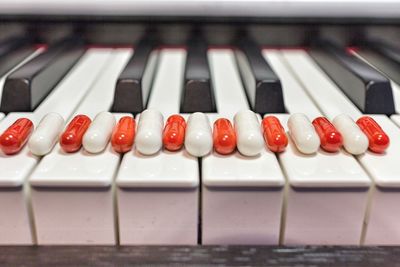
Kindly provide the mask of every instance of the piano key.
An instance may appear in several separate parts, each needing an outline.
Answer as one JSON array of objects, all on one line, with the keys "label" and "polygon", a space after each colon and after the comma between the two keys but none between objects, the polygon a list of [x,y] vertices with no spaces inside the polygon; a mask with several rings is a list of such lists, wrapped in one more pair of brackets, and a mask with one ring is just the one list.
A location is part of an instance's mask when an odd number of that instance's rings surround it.
[{"label": "piano key", "polygon": [[389,80],[379,72],[356,57],[349,54],[344,50],[330,43],[325,42],[319,47],[311,50],[310,54],[317,63],[340,88],[343,92],[363,113],[384,114],[394,114],[394,103],[392,91]]},{"label": "piano key", "polygon": [[4,113],[0,113],[0,122],[4,117]]},{"label": "piano key", "polygon": [[[375,55],[374,52],[371,52],[367,50],[351,50],[352,54],[371,66],[380,71],[391,79],[390,82],[391,82],[392,92],[394,100],[395,109],[396,113],[400,113],[400,86],[395,80],[395,74],[389,69],[386,64],[391,64],[387,62],[381,62],[380,59],[379,55]],[[393,69],[393,72],[397,70]]]},{"label": "piano key", "polygon": [[[337,87],[323,71],[315,63],[305,51],[301,50],[283,50],[282,54],[284,61],[289,65],[289,69],[292,70],[295,75],[303,86],[304,89],[308,94],[314,96],[310,99],[329,119],[333,119],[336,116],[342,113],[349,115],[353,118],[357,118],[362,114],[342,92],[336,89]],[[336,105],[336,103],[340,102],[345,101],[346,105]],[[324,90],[329,91],[331,94],[323,94]]]},{"label": "piano key", "polygon": [[[372,118],[379,124],[389,137],[391,142],[390,146],[386,149],[385,153],[378,155],[368,150],[364,155],[359,156],[359,160],[370,174],[376,185],[371,194],[369,209],[369,215],[366,219],[367,226],[364,241],[364,245],[397,245],[400,241],[400,232],[398,226],[400,224],[399,207],[396,203],[400,200],[399,196],[400,182],[400,171],[398,167],[400,156],[400,143],[398,137],[400,133],[400,129],[390,120],[386,116],[380,115],[373,115]],[[393,115],[392,119],[398,117],[398,115]]]},{"label": "piano key", "polygon": [[19,36],[15,36],[17,37],[12,37],[0,43],[0,76],[2,76],[6,73],[25,58],[31,54],[36,50],[33,46],[31,37]]},{"label": "piano key", "polygon": [[159,52],[158,50],[153,50],[155,46],[154,40],[145,37],[135,48],[135,52],[119,76],[116,85],[112,110],[114,112],[124,112],[136,114],[144,110],[146,106],[149,97],[150,91],[158,62]]},{"label": "piano key", "polygon": [[[265,59],[266,59],[277,74],[281,79],[283,94],[284,96],[286,109],[288,113],[298,113],[300,112],[306,114],[310,118],[314,118],[319,116],[320,112],[313,101],[307,96],[307,92],[305,91],[303,86],[290,72],[285,63],[280,60],[280,56],[278,50],[263,49],[263,55]],[[302,101],[298,101],[298,99],[302,99]]]},{"label": "piano key", "polygon": [[[306,156],[298,152],[291,139],[285,152],[278,154],[279,161],[287,177],[289,185],[285,214],[285,230],[282,241],[285,244],[360,244],[361,234],[367,201],[368,190],[371,182],[368,176],[358,163],[355,158],[343,151],[332,154],[320,150],[315,154]],[[265,50],[264,53],[268,58],[272,58],[271,53],[275,56],[276,61],[271,63],[272,67],[276,70],[283,65],[287,68],[287,72],[279,72],[288,75],[280,78],[284,81],[291,75],[294,82],[303,82],[297,74],[298,68],[292,68],[284,56],[288,51],[283,50],[282,55],[279,51]],[[296,105],[293,109],[287,106],[291,113],[302,112],[309,114],[310,104],[313,110],[318,110],[315,99],[311,99],[307,94],[300,94],[294,99],[290,99],[294,95],[288,94],[287,103],[294,102],[309,103],[302,108]],[[287,131],[287,122],[289,115],[277,115]],[[301,65],[301,70],[306,69],[306,65]],[[313,79],[320,80],[317,74]],[[305,90],[302,86],[298,84],[298,88]],[[328,103],[320,104],[321,108]],[[282,90],[286,90],[285,83]],[[280,65],[274,64],[280,61]],[[321,86],[321,90],[326,88]],[[323,115],[319,113],[317,117]]]},{"label": "piano key", "polygon": [[[369,216],[365,218],[365,236],[362,238],[365,244],[385,245],[396,244],[400,241],[400,235],[395,229],[400,222],[398,218],[392,215],[398,209],[389,204],[395,201],[393,192],[397,190],[399,173],[397,166],[398,164],[400,155],[396,138],[399,130],[394,125],[386,116],[381,115],[373,115],[373,117],[389,136],[392,142],[385,154],[377,156],[377,154],[369,151],[361,155],[357,156],[358,161],[370,176],[376,185],[371,192],[368,208]],[[334,114],[335,110],[347,110],[356,109],[352,102],[346,101],[344,96],[341,98],[333,96],[341,90],[337,86],[326,87],[316,82],[320,80],[318,77],[318,72],[314,74],[315,86],[320,87],[320,94],[328,95],[327,99],[319,103],[321,106],[326,108],[326,114]],[[301,79],[303,73],[299,72],[301,70],[291,63],[292,70],[296,73],[297,78]],[[357,119],[362,115],[355,113],[353,119]],[[307,65],[302,62],[302,69],[305,69]],[[285,50],[284,54],[289,53]],[[325,75],[321,72],[319,75]],[[310,95],[314,98],[314,94]],[[292,51],[290,53],[296,53]]]},{"label": "piano key", "polygon": [[188,50],[184,77],[184,86],[181,107],[181,112],[185,113],[200,112],[214,112],[216,111],[214,99],[214,95],[207,58],[207,46],[202,39],[196,38],[189,42],[187,50]]},{"label": "piano key", "polygon": [[80,40],[76,39],[70,39],[61,41],[47,49],[47,51],[41,54],[25,64],[10,74],[5,81],[0,109],[5,112],[18,111],[33,111],[38,105],[51,91],[54,87],[65,75],[84,53],[84,49]]},{"label": "piano key", "polygon": [[[25,57],[18,61],[16,60],[14,61],[17,61],[16,65],[13,65],[10,70],[8,70],[5,74],[1,76],[0,81],[0,103],[1,101],[2,95],[5,81],[9,74],[19,68],[27,62],[31,60],[35,57],[41,53],[46,49],[43,48],[39,48],[33,51],[29,51],[30,53]],[[20,57],[22,56],[18,55],[18,59],[20,59]],[[23,56],[25,56],[25,53],[23,53]]]},{"label": "piano key", "polygon": [[238,44],[240,50],[236,50],[236,58],[244,85],[252,110],[258,113],[264,114],[267,113],[281,113],[285,112],[284,99],[280,80],[268,63],[264,60],[259,47],[251,40],[244,38]]},{"label": "piano key", "polygon": [[[197,244],[198,235],[199,193],[199,166],[197,158],[190,156],[185,149],[174,152],[163,150],[152,156],[143,156],[134,148],[132,152],[126,153],[123,158],[116,178],[120,244],[124,245],[133,244]],[[183,79],[184,65],[186,51],[182,49],[161,49],[159,65],[149,101],[148,108],[158,109],[166,118],[173,114],[178,114],[180,107],[180,98]]]},{"label": "piano key", "polygon": [[[27,204],[26,185],[24,182],[32,170],[38,162],[39,158],[29,153],[28,147],[24,147],[22,151],[16,155],[10,156],[0,155],[0,164],[7,167],[0,170],[0,187],[5,190],[8,188],[7,194],[0,193],[0,210],[8,215],[1,217],[0,224],[0,244],[32,244],[33,240]],[[73,69],[71,74],[67,75],[54,90],[39,106],[35,113],[10,113],[0,123],[0,131],[4,131],[10,124],[18,118],[25,117],[30,118],[35,124],[48,112],[56,112],[64,116],[70,112],[70,114],[75,107],[74,103],[78,103],[87,90],[87,86],[91,84],[103,65],[105,64],[108,54],[101,50],[97,49],[90,49],[87,53],[77,64]],[[59,105],[61,99],[70,105]],[[47,111],[44,114],[41,110]]]},{"label": "piano key", "polygon": [[[152,107],[159,110],[163,115],[165,119],[171,115],[179,113],[179,109],[181,94],[181,90],[175,88],[182,88],[183,84],[183,79],[186,55],[186,51],[182,49],[163,49],[159,60],[158,67],[153,86],[151,96],[148,103],[148,108]],[[168,98],[168,102],[164,100]]]},{"label": "piano key", "polygon": [[[283,195],[284,177],[274,154],[262,148],[260,155],[255,157],[244,157],[237,151],[227,156],[221,155],[214,151],[202,159],[202,225],[202,244],[278,244],[280,229]],[[233,122],[233,118],[237,111],[249,109],[248,103],[242,85],[239,72],[236,65],[234,52],[229,49],[211,49],[208,53],[213,84],[215,89],[216,103],[218,114],[209,115],[211,123],[221,118],[225,118]]]},{"label": "piano key", "polygon": [[[30,176],[29,181],[31,188],[32,206],[35,211],[34,216],[38,244],[116,244],[116,234],[114,216],[113,192],[112,181],[119,164],[119,154],[113,151],[110,143],[102,153],[90,155],[83,149],[75,153],[69,154],[62,151],[58,143],[51,153],[45,156]],[[120,72],[126,64],[132,53],[132,49],[115,49],[111,54],[104,67],[91,84],[91,88],[74,112],[74,114],[85,114],[91,118],[100,112],[111,108],[114,91],[114,86]],[[115,114],[117,118],[124,115]],[[51,207],[47,203],[52,203]]]}]

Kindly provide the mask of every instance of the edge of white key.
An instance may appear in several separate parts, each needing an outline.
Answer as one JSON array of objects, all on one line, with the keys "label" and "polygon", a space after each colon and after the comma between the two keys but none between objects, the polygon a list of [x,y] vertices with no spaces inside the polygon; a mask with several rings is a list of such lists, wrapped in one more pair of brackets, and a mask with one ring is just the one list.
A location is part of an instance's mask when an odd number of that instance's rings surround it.
[{"label": "edge of white key", "polygon": [[[113,163],[117,160],[119,164],[120,157],[119,154],[113,151],[111,144],[109,143],[103,152],[96,154],[91,154],[82,149],[75,153],[65,153],[58,143],[54,149],[53,152],[44,157],[30,177],[29,180],[31,186],[44,187],[106,187],[111,186],[115,175],[115,170],[108,165]],[[122,116],[131,116],[131,114],[114,113],[117,122]],[[62,174],[57,170],[61,168]],[[69,164],[70,168],[65,165]],[[56,164],[60,164],[59,168]]]},{"label": "edge of white key", "polygon": [[382,128],[386,132],[390,139],[390,144],[385,153],[379,154],[368,151],[365,154],[358,156],[359,160],[365,165],[368,172],[374,180],[374,183],[379,186],[385,188],[400,188],[400,170],[399,166],[400,162],[400,130],[395,123],[400,124],[400,115],[391,115],[392,121],[384,115],[370,115]]},{"label": "edge of white key", "polygon": [[[24,148],[17,154],[13,155],[6,155],[0,152],[0,166],[2,166],[2,170],[0,173],[0,187],[18,187],[23,185],[26,178],[31,171],[35,166],[38,161],[38,157],[30,153],[27,143]],[[33,114],[29,112],[30,113],[16,113],[9,113],[0,123],[0,134],[19,118],[25,117],[33,120]],[[32,122],[36,125],[35,121]]]},{"label": "edge of white key", "polygon": [[[309,155],[305,155],[299,152],[289,137],[289,144],[285,151],[279,154],[280,162],[290,185],[294,187],[303,188],[350,188],[369,187],[372,182],[367,174],[354,157],[343,150],[335,153],[329,153],[324,151],[320,148],[315,154]],[[287,131],[287,121],[290,115],[284,114],[272,114],[279,118],[286,131]]]},{"label": "edge of white key", "polygon": [[[243,156],[237,151],[229,155],[221,155],[214,151],[203,158],[202,167],[202,181],[204,185],[215,187],[283,187],[285,183],[285,179],[275,155],[265,147],[260,154],[254,157]],[[208,114],[211,126],[219,118],[229,118],[233,124],[231,116],[225,116],[221,114]],[[222,168],[213,168],[216,166],[221,167]]]},{"label": "edge of white key", "polygon": [[4,113],[0,113],[0,122],[5,116],[5,114]]}]

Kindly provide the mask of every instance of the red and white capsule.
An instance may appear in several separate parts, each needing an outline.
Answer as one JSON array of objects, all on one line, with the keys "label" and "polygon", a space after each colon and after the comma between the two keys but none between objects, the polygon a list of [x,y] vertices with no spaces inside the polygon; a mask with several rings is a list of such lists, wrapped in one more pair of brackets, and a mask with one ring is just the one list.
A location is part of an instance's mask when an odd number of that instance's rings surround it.
[{"label": "red and white capsule", "polygon": [[131,150],[133,146],[135,136],[136,132],[136,123],[133,117],[127,116],[123,116],[125,117],[122,117],[114,128],[111,138],[111,143],[114,150],[115,151],[119,153],[125,153]]},{"label": "red and white capsule", "polygon": [[82,140],[85,133],[91,124],[91,120],[88,116],[84,115],[76,115],[67,126],[65,130],[62,134],[60,138],[60,145],[63,150],[68,153],[76,152],[81,148],[82,144]]},{"label": "red and white capsule", "polygon": [[388,147],[390,143],[390,139],[389,137],[374,119],[368,116],[363,116],[356,121],[357,124],[367,137],[369,141],[369,145],[368,147],[372,152],[379,153],[384,153],[385,151]]},{"label": "red and white capsule", "polygon": [[262,122],[263,132],[264,139],[266,143],[268,148],[273,152],[283,152],[288,144],[288,138],[285,131],[278,118],[274,116],[265,116]]},{"label": "red and white capsule", "polygon": [[23,148],[34,129],[34,125],[33,125],[32,121],[26,118],[20,118],[15,121],[11,126],[6,129],[0,137],[0,147],[4,154],[9,155],[15,154],[19,152]]},{"label": "red and white capsule", "polygon": [[163,132],[163,142],[164,148],[170,151],[176,151],[180,150],[183,146],[184,145],[185,137],[186,124],[185,120],[182,116],[178,115],[171,115],[167,120]]},{"label": "red and white capsule", "polygon": [[222,118],[220,118],[214,122],[213,131],[213,140],[214,150],[218,153],[224,155],[230,154],[235,151],[236,147],[236,134],[234,129],[231,123],[228,119]]},{"label": "red and white capsule", "polygon": [[320,145],[322,149],[328,152],[335,152],[339,151],[343,144],[343,139],[341,134],[335,127],[327,118],[323,117],[316,117],[312,122],[313,125],[320,139]]}]

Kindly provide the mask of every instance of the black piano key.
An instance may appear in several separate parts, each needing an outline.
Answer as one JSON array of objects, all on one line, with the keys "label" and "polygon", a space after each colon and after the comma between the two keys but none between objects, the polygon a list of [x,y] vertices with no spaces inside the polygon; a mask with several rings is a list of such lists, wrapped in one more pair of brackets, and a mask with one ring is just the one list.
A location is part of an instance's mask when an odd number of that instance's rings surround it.
[{"label": "black piano key", "polygon": [[145,37],[135,48],[134,53],[117,80],[112,108],[112,111],[117,112],[124,112],[136,114],[141,112],[145,109],[149,96],[158,60],[158,56],[159,52],[157,50],[153,50],[155,46],[155,41]]},{"label": "black piano key", "polygon": [[260,114],[271,113],[284,113],[285,111],[282,87],[279,78],[275,73],[266,60],[265,60],[259,47],[255,42],[248,38],[242,38],[237,44],[239,49],[235,53],[237,62],[243,83],[246,90],[248,99],[250,103],[252,110]]},{"label": "black piano key", "polygon": [[10,74],[5,81],[1,103],[0,110],[4,112],[25,111],[33,111],[38,104],[47,96],[56,85],[67,73],[83,54],[85,50],[82,39],[70,38],[61,41],[49,47],[48,50],[39,55],[22,66]]},{"label": "black piano key", "polygon": [[216,112],[216,108],[213,89],[207,56],[207,44],[200,38],[192,38],[189,42],[187,48],[187,56],[184,77],[184,88],[182,96],[181,108],[181,112],[185,113],[200,112]]},{"label": "black piano key", "polygon": [[343,49],[329,42],[319,43],[318,47],[311,49],[310,54],[317,63],[340,88],[343,92],[363,113],[374,114],[385,114],[389,115],[395,112],[391,85],[389,80],[383,75],[372,67],[355,56],[348,53]]},{"label": "black piano key", "polygon": [[400,85],[400,48],[396,47],[385,42],[376,40],[377,41],[370,41],[365,43],[357,52],[359,54],[375,67],[381,71],[391,79]]},{"label": "black piano key", "polygon": [[4,75],[25,58],[30,54],[34,52],[35,48],[32,45],[32,39],[28,37],[12,37],[0,43],[0,76]]}]

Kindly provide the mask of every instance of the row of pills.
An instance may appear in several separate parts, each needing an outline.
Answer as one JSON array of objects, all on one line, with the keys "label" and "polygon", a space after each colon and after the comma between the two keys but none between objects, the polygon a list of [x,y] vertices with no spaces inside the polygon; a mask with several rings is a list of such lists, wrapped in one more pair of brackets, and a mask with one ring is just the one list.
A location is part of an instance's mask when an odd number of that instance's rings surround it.
[{"label": "row of pills", "polygon": [[[191,114],[186,122],[181,115],[173,115],[168,118],[165,124],[162,114],[158,111],[151,108],[142,112],[137,125],[135,119],[129,116],[122,117],[117,123],[113,114],[106,112],[101,112],[92,120],[85,115],[76,115],[61,133],[65,120],[57,113],[49,113],[40,122],[35,132],[33,122],[26,118],[17,119],[0,137],[0,147],[4,154],[10,155],[18,153],[27,142],[31,152],[36,155],[41,156],[48,154],[59,140],[61,148],[69,154],[80,150],[82,146],[88,152],[93,154],[102,152],[110,141],[114,150],[119,153],[125,153],[131,150],[135,142],[136,150],[145,155],[153,155],[163,148],[170,151],[176,151],[184,148],[192,155],[198,157],[204,156],[211,152],[213,148],[217,153],[225,155],[233,153],[236,149],[245,156],[254,156],[260,153],[265,145],[273,152],[283,152],[288,144],[288,137],[278,118],[274,116],[265,116],[260,125],[258,117],[255,113],[249,110],[240,111],[234,117],[233,125],[228,119],[222,118],[215,121],[212,130],[207,115],[199,112]],[[288,122],[289,133],[298,150],[304,154],[316,153],[319,147],[328,152],[338,152],[342,146],[350,153],[356,155],[362,154],[368,149],[376,153],[383,153],[388,147],[390,142],[389,138],[379,125],[370,117],[366,116],[362,117],[355,122],[350,117],[343,114],[338,116],[331,123],[326,117],[318,117],[311,122],[304,114],[297,113],[290,116]]]}]

